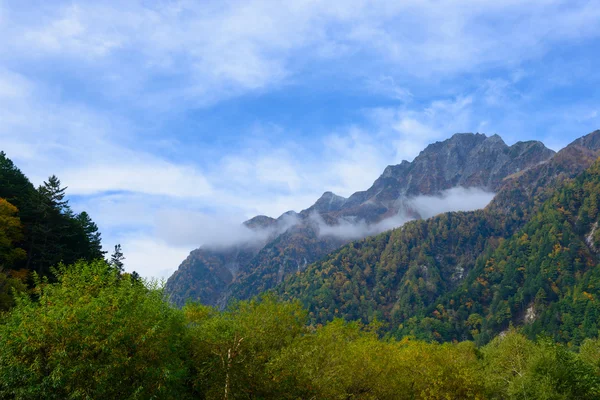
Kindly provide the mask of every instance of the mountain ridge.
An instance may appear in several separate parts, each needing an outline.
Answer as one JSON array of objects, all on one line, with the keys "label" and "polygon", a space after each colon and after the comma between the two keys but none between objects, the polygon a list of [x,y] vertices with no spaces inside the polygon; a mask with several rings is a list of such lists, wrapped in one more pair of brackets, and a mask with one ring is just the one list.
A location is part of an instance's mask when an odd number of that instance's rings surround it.
[{"label": "mountain ridge", "polygon": [[[528,311],[538,289],[545,288],[544,296],[563,303],[551,307],[569,309],[566,293],[570,290],[568,282],[577,282],[577,275],[566,274],[579,257],[583,260],[593,260],[596,256],[581,249],[600,240],[600,235],[594,236],[597,213],[587,219],[599,205],[600,193],[600,131],[594,131],[558,152],[555,157],[520,174],[509,177],[491,203],[483,210],[444,213],[429,219],[410,222],[400,228],[348,244],[307,267],[304,273],[293,275],[275,289],[283,299],[299,299],[310,312],[314,324],[338,317],[369,322],[375,317],[400,336],[411,335],[430,340],[475,340],[484,343],[512,323],[521,324],[526,315],[538,314],[547,321],[526,327],[531,333],[540,334],[544,326],[557,326],[550,315],[537,309]],[[564,279],[545,284],[537,278],[535,267],[541,265]],[[548,259],[553,250],[564,249],[564,260],[556,268]],[[522,249],[527,237],[534,238],[539,249],[530,253]],[[533,275],[531,279],[516,280],[521,270]],[[581,265],[578,274],[585,276],[594,271]],[[499,302],[495,296],[503,296],[508,303]],[[574,238],[572,247],[566,237]],[[511,265],[510,273],[506,272],[506,265]],[[477,322],[476,329],[468,326]],[[480,293],[489,293],[480,299]]]},{"label": "mountain ridge", "polygon": [[[506,176],[526,170],[551,158],[555,153],[538,141],[517,142],[510,147],[497,135],[462,133],[429,145],[411,162],[404,161],[397,165],[387,167],[369,189],[357,192],[347,198],[326,191],[312,206],[299,212],[288,211],[276,219],[265,216],[257,216],[243,223],[249,229],[266,231],[273,228],[277,222],[286,219],[297,221],[285,231],[269,235],[264,243],[245,244],[232,246],[228,249],[213,250],[208,245],[193,251],[167,282],[166,290],[176,304],[182,305],[187,299],[198,300],[206,304],[224,306],[231,296],[241,299],[248,298],[281,283],[287,275],[301,271],[308,265],[356,237],[343,237],[325,233],[348,225],[369,227],[374,234],[404,221],[422,217],[410,200],[422,196],[440,196],[446,190],[459,187],[495,190],[501,186]],[[390,224],[375,225],[390,220]],[[398,223],[390,217],[400,218]]]}]

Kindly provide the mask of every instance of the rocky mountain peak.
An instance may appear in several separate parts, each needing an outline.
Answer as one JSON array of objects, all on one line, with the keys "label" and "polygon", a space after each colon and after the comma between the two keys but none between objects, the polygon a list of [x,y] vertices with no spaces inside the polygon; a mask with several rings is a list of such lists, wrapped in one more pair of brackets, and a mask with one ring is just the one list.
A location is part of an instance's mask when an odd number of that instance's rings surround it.
[{"label": "rocky mountain peak", "polygon": [[387,186],[386,178],[395,178],[401,187],[400,191],[409,196],[415,196],[421,194],[435,194],[455,186],[474,187],[480,187],[492,190],[496,190],[503,177],[549,158],[555,153],[540,142],[520,142],[510,147],[497,135],[488,136],[478,133],[459,133],[446,140],[431,144],[416,157],[413,162],[388,167],[374,186]]},{"label": "rocky mountain peak", "polygon": [[302,214],[309,214],[314,211],[318,212],[319,214],[326,213],[334,211],[338,211],[342,208],[345,203],[347,199],[341,196],[336,195],[333,192],[327,191],[320,197],[314,205],[307,209],[302,212]]},{"label": "rocky mountain peak", "polygon": [[572,142],[569,146],[579,146],[595,151],[600,150],[600,130],[596,130]]},{"label": "rocky mountain peak", "polygon": [[495,134],[491,136],[486,138],[483,142],[479,144],[480,147],[485,148],[505,149],[507,146],[503,139],[499,136],[499,135]]},{"label": "rocky mountain peak", "polygon": [[263,229],[268,228],[272,226],[276,223],[275,219],[264,215],[260,215],[254,217],[249,220],[245,221],[243,224],[247,227],[254,230],[259,229]]},{"label": "rocky mountain peak", "polygon": [[416,157],[413,163],[420,158],[425,158],[438,155],[444,152],[448,153],[457,152],[462,153],[467,152],[487,139],[486,134],[474,133],[457,133],[448,139],[430,144]]}]

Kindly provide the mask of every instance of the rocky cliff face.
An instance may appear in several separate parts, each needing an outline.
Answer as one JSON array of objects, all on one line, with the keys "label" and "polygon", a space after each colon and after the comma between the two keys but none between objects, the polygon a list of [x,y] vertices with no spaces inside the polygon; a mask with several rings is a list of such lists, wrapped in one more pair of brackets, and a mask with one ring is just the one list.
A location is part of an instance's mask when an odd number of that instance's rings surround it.
[{"label": "rocky cliff face", "polygon": [[504,180],[507,176],[519,174],[551,158],[555,153],[538,141],[520,142],[508,147],[498,135],[488,137],[482,134],[456,134],[447,140],[430,145],[411,162],[403,161],[400,165],[389,166],[368,190],[355,193],[347,199],[329,192],[324,193],[313,206],[299,213],[289,212],[277,219],[261,216],[256,217],[244,223],[248,228],[262,232],[270,230],[263,241],[217,249],[203,248],[193,251],[168,281],[166,289],[175,303],[181,305],[188,299],[197,300],[210,305],[224,305],[231,296],[241,299],[253,296],[278,284],[290,273],[302,271],[305,266],[321,258],[349,241],[350,237],[323,233],[329,228],[349,224],[360,224],[365,227],[378,223],[390,217],[401,215],[408,219],[420,218],[419,212],[411,206],[411,199],[424,195],[433,196],[438,195],[445,190],[457,187],[480,188],[489,191],[495,191],[504,184]]}]

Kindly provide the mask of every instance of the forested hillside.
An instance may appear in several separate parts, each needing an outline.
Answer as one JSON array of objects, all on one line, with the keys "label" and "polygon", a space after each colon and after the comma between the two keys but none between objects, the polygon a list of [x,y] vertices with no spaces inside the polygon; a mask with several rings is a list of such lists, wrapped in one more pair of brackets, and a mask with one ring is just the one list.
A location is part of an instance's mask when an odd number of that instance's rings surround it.
[{"label": "forested hillside", "polygon": [[424,311],[415,319],[407,321],[408,326],[400,331],[428,332],[443,340],[455,338],[472,338],[484,342],[508,327],[510,323],[524,325],[524,331],[533,337],[540,334],[550,334],[554,340],[569,343],[580,344],[585,338],[598,336],[598,320],[600,309],[597,300],[600,295],[600,268],[598,264],[597,252],[600,247],[600,232],[598,228],[598,211],[600,195],[600,162],[596,162],[592,167],[557,191],[529,221],[523,228],[499,245],[494,251],[485,253],[477,259],[473,270],[456,290],[442,298],[434,308]]},{"label": "forested hillside", "polygon": [[[408,334],[427,339],[442,341],[476,339],[483,344],[512,324],[530,323],[526,331],[532,335],[543,331],[552,334],[557,340],[578,343],[587,335],[598,335],[589,317],[586,327],[581,327],[585,319],[581,312],[557,317],[557,305],[549,306],[560,300],[561,308],[574,291],[583,291],[595,272],[595,251],[584,244],[594,228],[595,219],[586,210],[596,202],[598,166],[594,166],[571,183],[570,179],[590,165],[598,154],[594,139],[600,134],[598,130],[586,137],[586,141],[576,141],[547,162],[529,170],[507,178],[504,186],[486,209],[473,212],[446,213],[424,221],[413,221],[396,230],[349,244],[307,268],[304,273],[293,276],[276,289],[283,298],[300,300],[309,310],[313,322],[323,322],[336,317],[367,322],[378,319],[399,336]],[[531,251],[536,257],[517,259],[519,240],[538,238]],[[563,267],[556,267],[553,250],[561,254]],[[577,307],[589,308],[589,316],[596,311],[593,305],[582,303]],[[531,308],[538,289],[541,306]],[[556,323],[543,323],[553,313]],[[562,318],[577,328],[564,328]],[[541,237],[550,242],[539,242]],[[564,216],[562,210],[572,217]]]},{"label": "forested hillside", "polygon": [[12,289],[22,290],[31,284],[31,272],[35,272],[41,277],[45,276],[52,277],[51,268],[62,262],[69,264],[81,259],[92,260],[103,257],[100,233],[97,226],[85,211],[77,214],[72,211],[65,197],[65,188],[56,176],[52,176],[39,187],[35,188],[25,175],[17,168],[4,152],[0,152],[0,311],[8,308],[13,304]]}]

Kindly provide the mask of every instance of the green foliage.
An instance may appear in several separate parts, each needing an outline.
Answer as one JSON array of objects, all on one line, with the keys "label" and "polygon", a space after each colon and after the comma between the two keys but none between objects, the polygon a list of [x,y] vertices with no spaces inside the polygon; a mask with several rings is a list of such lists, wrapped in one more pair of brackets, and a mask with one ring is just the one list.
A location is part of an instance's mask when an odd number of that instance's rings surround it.
[{"label": "green foliage", "polygon": [[27,288],[24,282],[26,277],[19,271],[4,271],[0,268],[0,313],[8,310],[15,305],[14,293],[26,292]]},{"label": "green foliage", "polygon": [[[600,274],[593,236],[598,224],[597,201],[600,190],[600,163],[596,163],[591,168],[557,191],[525,225],[521,230],[503,242],[491,253],[480,256],[475,263],[475,267],[458,289],[440,299],[439,305],[447,311],[438,317],[442,339],[463,338],[474,338],[480,343],[484,343],[511,324],[523,325],[523,332],[532,337],[542,334],[551,335],[554,340],[573,345],[580,345],[585,338],[597,336],[600,310],[596,300],[600,294]],[[474,313],[481,315],[483,319],[478,332],[470,332],[467,317]],[[417,330],[424,327],[421,319],[412,326]]]},{"label": "green foliage", "polygon": [[[598,339],[584,341],[579,354],[546,338],[535,343],[513,330],[479,349],[472,342],[438,344],[405,338],[401,340],[379,337],[381,324],[377,322],[368,325],[336,319],[323,326],[306,326],[307,314],[297,302],[281,302],[271,295],[250,301],[237,303],[224,311],[190,303],[182,309],[175,308],[165,301],[163,291],[153,283],[140,283],[103,261],[77,263],[69,267],[61,266],[56,270],[57,283],[49,283],[47,279],[37,279],[35,299],[20,295],[15,306],[0,319],[0,399],[88,399],[92,398],[147,399],[299,399],[303,398],[336,399],[591,399],[600,397],[600,343]],[[480,316],[472,316],[473,325],[479,324]]]},{"label": "green foliage", "polygon": [[[563,346],[554,343],[547,339],[543,339],[535,343],[528,340],[522,335],[513,330],[498,337],[482,349],[486,381],[488,392],[492,398],[537,399],[596,399],[600,394],[600,378],[598,366],[593,364],[583,353],[579,355],[569,351]],[[598,351],[597,343],[590,343],[587,351]]]},{"label": "green foliage", "polygon": [[162,292],[154,286],[148,288],[121,277],[103,261],[89,263],[78,263],[68,268],[60,266],[56,285],[41,280],[36,287],[39,299],[34,301],[22,295],[0,326],[0,397],[23,399],[55,398],[59,399],[114,398],[171,398],[180,391],[186,373],[185,352],[186,325],[182,313],[169,307],[163,300]]},{"label": "green foliage", "polygon": [[311,311],[310,316],[314,322],[323,322],[336,317],[342,317],[348,320],[358,319],[367,324],[375,318],[388,322],[390,327],[397,326],[435,304],[439,296],[454,289],[482,252],[497,245],[497,237],[505,233],[502,216],[491,212],[476,211],[468,213],[448,213],[423,221],[413,221],[398,229],[352,243],[329,255],[319,262],[308,267],[307,271],[293,276],[276,289],[283,298],[298,299]]},{"label": "green foliage", "polygon": [[235,304],[227,312],[219,313],[206,307],[193,304],[186,305],[184,311],[191,322],[190,332],[192,337],[193,357],[195,373],[193,379],[195,389],[206,394],[210,398],[217,398],[226,393],[235,398],[260,398],[282,392],[279,384],[268,368],[268,362],[283,348],[287,346],[297,337],[305,332],[306,313],[298,303],[276,303],[273,297],[264,297],[260,299]]},{"label": "green foliage", "polygon": [[300,393],[289,390],[293,395],[285,398],[372,399],[483,398],[484,391],[483,378],[479,372],[475,346],[470,343],[440,345],[410,340],[382,340],[368,327],[364,328],[356,322],[350,323],[338,319],[316,330],[314,334],[301,337],[285,350],[272,363],[274,369],[278,371],[287,386],[296,390],[301,389]]},{"label": "green foliage", "polygon": [[23,249],[18,247],[19,242],[23,241],[23,227],[18,216],[18,209],[5,199],[0,198],[0,268],[12,268],[26,258],[26,253]]}]

